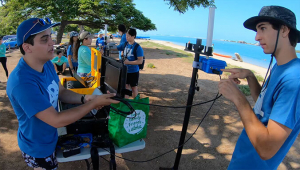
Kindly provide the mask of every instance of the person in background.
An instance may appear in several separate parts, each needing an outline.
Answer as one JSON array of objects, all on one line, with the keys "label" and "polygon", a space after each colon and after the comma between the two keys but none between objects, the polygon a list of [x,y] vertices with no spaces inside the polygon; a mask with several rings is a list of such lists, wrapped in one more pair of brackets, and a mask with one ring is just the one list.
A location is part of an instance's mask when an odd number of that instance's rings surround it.
[{"label": "person in background", "polygon": [[3,67],[3,68],[5,71],[7,79],[8,79],[8,72],[6,64],[7,63],[6,52],[6,47],[4,43],[3,45],[3,40],[2,42],[3,37],[0,37],[0,61]]},{"label": "person in background", "polygon": [[[300,66],[300,60],[296,54],[295,47],[300,41],[300,32],[296,27],[296,17],[294,13],[288,9],[280,6],[266,6],[261,9],[258,16],[250,18],[243,23],[245,27],[256,32],[255,40],[259,42],[265,54],[271,54],[271,58],[270,67],[274,56],[276,61],[271,71],[269,76],[261,87],[252,71],[238,68],[221,70],[230,73],[229,79],[222,79],[219,84],[219,92],[226,98],[234,103],[241,118],[244,128],[236,144],[228,170],[243,169],[277,169],[293,144],[299,133],[300,129],[300,74],[299,70]],[[246,98],[238,88],[236,84],[240,83],[239,79],[247,79],[253,100],[256,101],[253,110]]]},{"label": "person in background", "polygon": [[[126,37],[126,29],[125,25],[121,24],[119,25],[118,26],[118,32],[121,37],[121,39],[119,45],[120,47],[123,46],[124,43],[127,42]],[[123,51],[119,51],[119,60],[122,60]]]},{"label": "person in background", "polygon": [[57,51],[57,56],[50,61],[52,62],[57,73],[57,74],[62,73],[60,74],[64,74],[64,72],[66,68],[68,60],[65,56],[62,56],[62,51]]},{"label": "person in background", "polygon": [[133,53],[133,51],[134,47],[138,44],[135,41],[135,40],[137,33],[135,29],[131,28],[130,28],[127,33],[126,36],[128,43],[125,43],[121,44],[117,47],[119,51],[124,51],[124,63],[127,67],[127,75],[126,88],[130,90],[131,88],[132,92],[132,97],[134,98],[138,95],[138,91],[139,71],[139,64],[141,64],[143,63],[143,59],[144,53],[142,48],[140,47],[142,46],[138,46],[136,53],[137,56],[135,57]]},{"label": "person in background", "polygon": [[78,62],[75,60],[74,60],[73,56],[74,52],[74,48],[78,39],[79,34],[75,31],[72,31],[70,34],[70,38],[68,46],[67,53],[68,63],[71,71],[70,72],[71,76],[73,76],[74,71],[76,74],[78,66]]},{"label": "person in background", "polygon": [[78,39],[75,47],[74,58],[77,62],[78,60],[78,65],[77,74],[81,77],[87,77],[90,72],[91,72],[91,51],[89,47],[87,46],[91,45],[93,35],[90,33],[86,31],[83,31],[80,35]]},{"label": "person in background", "polygon": [[[54,49],[54,43],[51,37],[51,28],[60,24],[58,23],[51,23],[50,19],[45,20],[38,18],[31,18],[22,22],[17,29],[17,43],[23,55],[9,77],[6,88],[7,94],[16,115],[19,123],[17,136],[20,149],[25,162],[28,166],[37,170],[49,169],[54,170],[58,168],[58,165],[55,150],[58,139],[58,135],[57,128],[64,127],[75,122],[83,117],[93,109],[101,108],[112,103],[120,103],[110,98],[116,94],[104,94],[99,96],[93,95],[85,95],[79,94],[67,89],[62,86],[50,60],[53,59]],[[76,104],[80,104],[80,106],[58,112],[58,100],[65,103]]]},{"label": "person in background", "polygon": [[98,38],[96,40],[96,48],[99,48],[100,51],[103,46],[104,38],[104,37],[102,32],[99,32],[98,34]]}]

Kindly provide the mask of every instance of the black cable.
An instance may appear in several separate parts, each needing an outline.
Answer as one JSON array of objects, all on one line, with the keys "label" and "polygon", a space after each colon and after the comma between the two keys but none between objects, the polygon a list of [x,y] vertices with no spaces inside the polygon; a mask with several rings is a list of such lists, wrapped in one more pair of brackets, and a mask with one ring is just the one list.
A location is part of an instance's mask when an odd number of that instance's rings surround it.
[{"label": "black cable", "polygon": [[[117,100],[125,104],[130,110],[131,111],[127,112],[123,111],[111,106],[109,106],[111,110],[115,112],[115,113],[120,115],[126,118],[130,118],[132,119],[136,117],[137,115],[136,111],[135,110],[127,100],[120,98],[115,98],[115,100]],[[127,116],[133,114],[131,113],[135,113],[135,116],[133,117],[129,117]]]},{"label": "black cable", "polygon": [[100,156],[101,158],[108,162],[110,162],[110,161],[106,159],[102,156]]},{"label": "black cable", "polygon": [[[274,56],[277,49],[278,41],[280,30],[279,28],[277,35],[277,37],[274,50],[272,54],[271,55],[271,59],[270,63],[268,67],[268,69],[263,82],[262,87],[263,88],[268,74],[273,61]],[[266,90],[269,83],[270,77],[269,78],[265,87],[263,90],[264,92],[265,88]],[[270,74],[271,76],[271,72],[270,70]]]},{"label": "black cable", "polygon": [[129,101],[129,102],[134,103],[146,105],[159,107],[174,108],[186,108],[200,105],[208,103],[220,98],[222,95],[217,96],[215,99],[214,99],[199,103],[191,105],[185,106],[168,106],[160,105],[152,104],[137,102],[133,101]]},{"label": "black cable", "polygon": [[[127,161],[141,163],[148,162],[154,160],[171,152],[174,151],[174,150],[184,146],[193,136],[197,131],[201,124],[204,120],[208,114],[215,102],[218,98],[222,96],[223,95],[220,95],[218,96],[219,93],[218,93],[213,101],[212,105],[210,107],[198,125],[198,126],[191,136],[181,145],[176,148],[173,149],[162,154],[160,154],[160,155],[150,159],[142,161],[137,161],[125,158],[120,157],[114,154],[112,154],[112,155],[116,157]],[[104,150],[110,153],[111,154],[108,150],[104,148],[101,148]]]}]

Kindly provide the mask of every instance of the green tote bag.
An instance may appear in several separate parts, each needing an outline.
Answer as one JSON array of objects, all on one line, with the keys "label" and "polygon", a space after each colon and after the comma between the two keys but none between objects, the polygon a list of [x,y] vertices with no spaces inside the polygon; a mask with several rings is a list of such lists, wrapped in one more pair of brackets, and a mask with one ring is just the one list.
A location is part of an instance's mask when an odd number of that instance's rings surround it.
[{"label": "green tote bag", "polygon": [[[146,105],[135,103],[129,102],[131,101],[150,104],[149,103],[149,98],[142,98],[141,99],[139,95],[133,99],[124,99],[126,100],[131,104],[135,111],[131,114],[127,116],[128,115],[122,115],[118,114],[113,110],[111,109],[109,115],[110,113],[110,118],[108,124],[109,136],[112,141],[119,147],[121,147],[138,140],[146,137],[147,133],[147,128],[149,112],[149,105]],[[122,111],[128,112],[131,110],[124,103],[120,102],[119,104],[112,104],[111,106],[116,108]]]}]

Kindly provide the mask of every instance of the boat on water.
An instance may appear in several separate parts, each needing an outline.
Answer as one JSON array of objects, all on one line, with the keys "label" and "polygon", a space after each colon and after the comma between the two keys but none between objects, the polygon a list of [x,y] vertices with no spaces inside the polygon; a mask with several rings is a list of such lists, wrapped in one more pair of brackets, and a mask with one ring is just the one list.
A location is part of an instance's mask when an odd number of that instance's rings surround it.
[{"label": "boat on water", "polygon": [[227,58],[232,58],[232,56],[226,55],[215,53],[212,54],[214,55]]}]

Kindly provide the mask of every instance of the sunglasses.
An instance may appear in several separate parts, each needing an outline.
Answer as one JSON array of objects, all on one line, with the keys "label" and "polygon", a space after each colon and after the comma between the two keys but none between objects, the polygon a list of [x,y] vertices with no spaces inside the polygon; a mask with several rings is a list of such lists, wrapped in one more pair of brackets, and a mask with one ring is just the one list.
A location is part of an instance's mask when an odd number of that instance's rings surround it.
[{"label": "sunglasses", "polygon": [[51,24],[51,20],[47,17],[46,16],[45,20],[39,18],[39,20],[38,18],[36,22],[29,30],[23,37],[23,43],[24,43],[26,35],[39,23],[40,25],[45,26],[47,24]]},{"label": "sunglasses", "polygon": [[90,37],[91,35],[90,31],[85,37],[85,39]]}]

